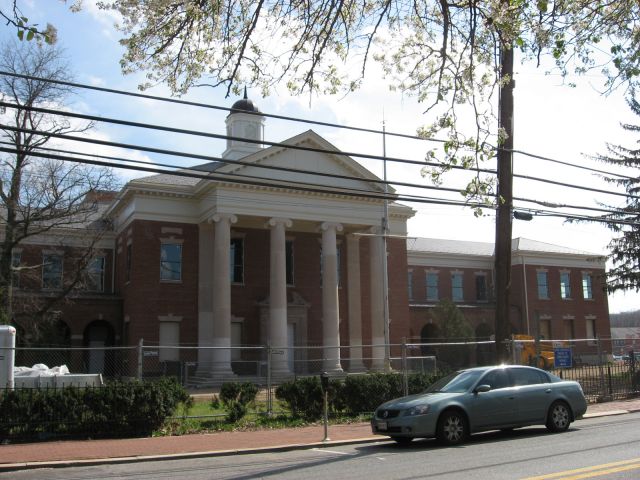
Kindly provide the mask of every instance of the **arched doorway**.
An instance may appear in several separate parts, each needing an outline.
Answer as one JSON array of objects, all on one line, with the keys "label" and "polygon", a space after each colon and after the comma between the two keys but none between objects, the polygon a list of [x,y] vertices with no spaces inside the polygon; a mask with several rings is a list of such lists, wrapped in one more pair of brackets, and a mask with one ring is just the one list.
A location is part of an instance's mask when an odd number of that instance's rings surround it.
[{"label": "arched doorway", "polygon": [[[490,365],[495,363],[494,344],[488,343],[484,344],[478,344],[476,350],[476,360],[478,365]],[[493,339],[494,332],[487,323],[483,322],[478,325],[475,330],[475,335],[476,341],[488,341]]]},{"label": "arched doorway", "polygon": [[[440,334],[438,326],[432,323],[426,323],[421,330],[420,339],[421,337],[421,343],[434,343],[439,341],[439,336]],[[423,356],[430,355],[436,355],[437,351],[435,347],[427,345],[421,345],[421,353]]]},{"label": "arched doorway", "polygon": [[84,339],[84,345],[90,349],[86,352],[84,361],[86,373],[100,373],[106,376],[112,376],[114,370],[113,351],[105,348],[114,346],[114,332],[113,328],[108,322],[99,320],[90,323],[85,329],[83,337]]}]

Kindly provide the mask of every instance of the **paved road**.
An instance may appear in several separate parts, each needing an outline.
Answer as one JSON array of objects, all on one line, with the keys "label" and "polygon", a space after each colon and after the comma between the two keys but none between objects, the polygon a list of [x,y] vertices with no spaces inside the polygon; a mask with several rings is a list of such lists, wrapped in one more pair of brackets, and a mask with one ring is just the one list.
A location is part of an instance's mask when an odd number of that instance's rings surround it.
[{"label": "paved road", "polygon": [[213,479],[244,479],[267,478],[312,480],[317,479],[406,479],[423,478],[448,480],[557,479],[595,478],[613,480],[640,478],[640,412],[625,415],[588,419],[575,422],[569,432],[556,435],[548,434],[544,428],[525,428],[508,434],[493,432],[474,436],[467,444],[459,447],[439,447],[433,440],[417,441],[407,448],[384,441],[338,447],[176,461],[149,462],[121,465],[30,470],[0,474],[0,479],[9,478],[17,480],[30,479],[145,479],[186,478],[190,480]]}]

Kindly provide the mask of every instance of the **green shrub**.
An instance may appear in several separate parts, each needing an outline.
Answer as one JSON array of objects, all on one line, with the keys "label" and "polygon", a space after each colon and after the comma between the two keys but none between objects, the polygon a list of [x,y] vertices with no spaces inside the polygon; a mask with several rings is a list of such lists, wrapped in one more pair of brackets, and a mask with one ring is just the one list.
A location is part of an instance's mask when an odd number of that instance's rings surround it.
[{"label": "green shrub", "polygon": [[4,392],[0,397],[0,410],[3,414],[0,423],[0,437],[30,439],[45,436],[65,435],[99,437],[108,437],[128,435],[148,435],[162,426],[166,419],[174,413],[179,404],[183,404],[187,409],[191,404],[191,399],[184,388],[171,379],[163,379],[153,382],[114,382],[98,388],[83,388],[67,387],[60,389],[20,389]]},{"label": "green shrub", "polygon": [[[329,410],[333,414],[343,412],[352,416],[372,412],[384,402],[403,395],[403,376],[398,373],[377,373],[373,374],[347,376],[344,380],[330,379],[328,392]],[[276,398],[285,402],[293,415],[311,421],[321,418],[323,411],[323,395],[320,383],[319,377],[304,377],[293,381],[284,383],[276,388]],[[418,393],[423,391],[442,375],[412,374],[408,376],[408,385],[410,394]]]},{"label": "green shrub", "polygon": [[311,421],[319,419],[323,413],[323,394],[319,377],[303,377],[292,381],[286,382],[278,386],[275,393],[277,399],[285,402],[294,417],[301,417],[307,420]]},{"label": "green shrub", "polygon": [[219,398],[227,411],[227,420],[232,423],[242,419],[246,414],[250,403],[254,402],[258,392],[258,388],[255,384],[248,382],[241,383],[239,382],[230,382],[222,384],[220,391]]}]

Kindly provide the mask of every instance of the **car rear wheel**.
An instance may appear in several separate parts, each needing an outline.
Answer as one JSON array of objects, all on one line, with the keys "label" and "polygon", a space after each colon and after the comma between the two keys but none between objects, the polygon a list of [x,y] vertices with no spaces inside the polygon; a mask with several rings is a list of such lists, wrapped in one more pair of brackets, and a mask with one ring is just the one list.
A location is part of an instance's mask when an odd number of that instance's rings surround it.
[{"label": "car rear wheel", "polygon": [[438,422],[436,436],[439,442],[445,445],[456,445],[461,443],[466,439],[468,432],[468,427],[466,418],[462,412],[455,410],[450,410],[443,413]]},{"label": "car rear wheel", "polygon": [[560,401],[556,401],[551,406],[549,410],[546,425],[547,429],[552,432],[562,432],[567,430],[571,422],[571,412],[568,405],[564,402]]},{"label": "car rear wheel", "polygon": [[413,439],[412,437],[391,437],[397,444],[402,445],[407,445],[411,443]]}]

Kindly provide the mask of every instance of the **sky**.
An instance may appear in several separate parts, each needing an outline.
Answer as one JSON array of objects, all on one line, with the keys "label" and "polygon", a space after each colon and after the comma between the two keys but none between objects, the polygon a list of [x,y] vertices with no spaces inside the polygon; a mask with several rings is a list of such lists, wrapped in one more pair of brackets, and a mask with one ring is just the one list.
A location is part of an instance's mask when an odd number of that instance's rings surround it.
[{"label": "sky", "polygon": [[[622,90],[602,96],[603,78],[597,75],[568,79],[578,85],[574,89],[564,84],[558,75],[546,75],[544,69],[516,63],[514,145],[516,149],[572,163],[607,169],[584,155],[606,152],[606,143],[633,145],[637,140],[621,129],[620,124],[637,120],[627,107]],[[123,76],[118,65],[123,49],[118,43],[120,36],[113,25],[117,18],[96,8],[94,0],[84,0],[81,13],[71,13],[66,3],[47,0],[23,0],[22,12],[32,22],[44,25],[50,21],[58,30],[58,43],[66,52],[76,82],[135,92],[143,74]],[[419,127],[432,121],[415,99],[389,90],[388,83],[378,75],[374,66],[360,90],[343,97],[292,97],[282,90],[264,99],[249,89],[249,96],[263,112],[381,130],[383,118],[387,131],[413,135]],[[226,112],[199,109],[82,90],[73,95],[71,108],[82,113],[223,134]],[[411,203],[417,214],[408,223],[409,237],[427,237],[494,242],[495,217],[490,213],[477,219],[471,209]],[[561,218],[536,216],[529,222],[514,220],[513,235],[602,255],[606,254],[613,232],[600,225],[567,223]],[[102,124],[98,124],[91,136],[101,139],[218,156],[224,149],[223,141]],[[264,139],[277,142],[311,128],[343,151],[382,155],[382,136],[332,128],[267,119]],[[513,196],[549,202],[595,206],[600,202],[621,206],[622,198],[515,178]],[[513,172],[608,190],[613,189],[590,173],[516,154]],[[386,156],[421,160],[430,146],[423,142],[386,136]],[[183,99],[229,107],[238,98],[225,98],[226,89],[192,89]],[[387,179],[429,185],[420,175],[420,166],[387,164]],[[640,309],[640,293],[618,293],[608,298],[611,313]],[[462,196],[429,190],[396,188],[400,192],[461,200]],[[127,156],[146,161],[176,163],[175,158],[164,158],[139,152],[126,152]],[[381,161],[360,161],[381,178],[383,174]],[[459,174],[446,177],[445,186],[463,187],[464,179]],[[2,42],[12,41],[16,31],[2,24],[0,31]],[[169,97],[168,88],[159,85],[145,93]],[[119,171],[124,181],[133,178],[133,172]],[[0,0],[3,10],[10,4],[10,0]],[[107,153],[107,148],[95,147],[96,153]],[[199,162],[185,161],[181,165],[188,166]]]}]

